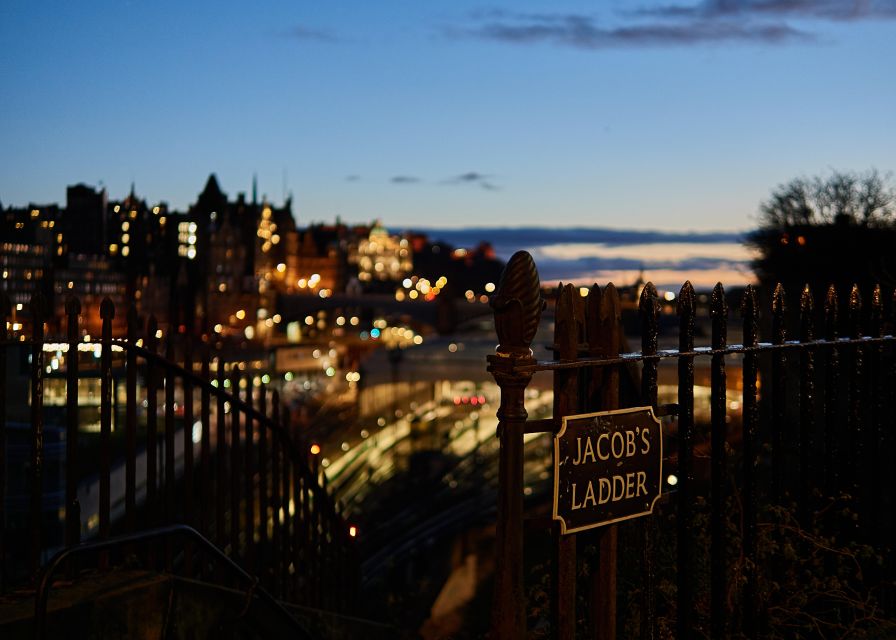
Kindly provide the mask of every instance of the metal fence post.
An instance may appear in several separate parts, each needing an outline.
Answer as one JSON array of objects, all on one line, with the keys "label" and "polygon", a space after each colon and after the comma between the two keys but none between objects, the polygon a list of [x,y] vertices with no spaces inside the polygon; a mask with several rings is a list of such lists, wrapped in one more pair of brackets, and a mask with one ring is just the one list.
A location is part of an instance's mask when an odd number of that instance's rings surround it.
[{"label": "metal fence post", "polygon": [[66,457],[65,466],[66,470],[65,495],[65,546],[72,546],[78,542],[80,531],[80,514],[77,505],[77,484],[78,480],[77,457],[78,413],[78,357],[79,327],[78,323],[81,306],[77,298],[70,296],[66,301],[68,350],[66,361]]},{"label": "metal fence post", "polygon": [[32,321],[31,376],[31,438],[30,449],[31,479],[29,517],[30,525],[29,535],[31,542],[31,571],[34,576],[39,568],[42,545],[43,443],[43,388],[44,366],[43,349],[46,302],[42,294],[38,292],[32,296],[30,306]]},{"label": "metal fence post", "polygon": [[5,508],[6,496],[6,389],[7,345],[10,335],[7,325],[12,309],[10,301],[6,293],[0,291],[0,342],[4,343],[0,345],[0,594],[7,588],[6,561],[6,543],[5,539],[6,521],[6,512]]},{"label": "metal fence post", "polygon": [[501,400],[497,415],[499,420],[498,435],[500,444],[498,512],[496,536],[496,570],[491,632],[496,640],[517,640],[525,636],[524,592],[522,567],[523,559],[523,438],[524,424],[528,416],[524,404],[525,390],[532,377],[531,373],[518,371],[517,367],[536,363],[530,347],[537,330],[544,305],[541,295],[538,273],[532,257],[527,252],[517,252],[511,258],[502,274],[498,290],[491,300],[499,343],[495,354],[488,357],[489,369],[501,389]]},{"label": "metal fence post", "polygon": [[[552,540],[551,609],[551,622],[553,637],[559,640],[570,640],[574,638],[577,619],[576,606],[577,540],[575,535],[561,536],[559,522],[554,521],[552,528]],[[554,358],[568,362],[576,360],[583,327],[583,319],[580,312],[578,288],[570,284],[561,284],[555,310]],[[579,370],[573,369],[554,372],[554,399],[553,416],[558,417],[579,413]]]}]

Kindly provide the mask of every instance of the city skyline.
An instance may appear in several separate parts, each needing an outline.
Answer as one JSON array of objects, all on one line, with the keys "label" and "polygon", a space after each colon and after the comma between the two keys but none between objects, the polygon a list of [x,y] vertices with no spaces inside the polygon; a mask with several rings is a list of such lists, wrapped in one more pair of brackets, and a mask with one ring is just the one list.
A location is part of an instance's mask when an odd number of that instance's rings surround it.
[{"label": "city skyline", "polygon": [[133,182],[140,197],[165,199],[173,209],[185,209],[211,171],[231,195],[250,190],[257,174],[260,194],[279,204],[290,192],[301,224],[337,218],[356,223],[381,218],[396,227],[536,226],[550,220],[560,226],[741,230],[753,228],[758,204],[778,184],[797,176],[877,168],[884,174],[896,168],[891,151],[896,140],[891,112],[896,90],[886,79],[896,7],[893,3],[710,2],[675,5],[610,3],[598,10],[579,3],[494,7],[465,1],[445,7],[349,4],[331,7],[275,2],[251,13],[234,3],[203,3],[193,6],[92,3],[75,7],[9,2],[0,9],[4,105],[0,128],[5,150],[0,177],[2,206],[63,201],[66,184],[105,185],[112,198],[124,197]]}]

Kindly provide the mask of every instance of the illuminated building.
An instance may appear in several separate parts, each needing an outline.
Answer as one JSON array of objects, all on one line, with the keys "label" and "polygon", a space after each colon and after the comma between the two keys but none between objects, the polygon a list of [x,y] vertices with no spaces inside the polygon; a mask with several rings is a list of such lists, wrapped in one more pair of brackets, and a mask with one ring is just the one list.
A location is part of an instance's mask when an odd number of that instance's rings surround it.
[{"label": "illuminated building", "polygon": [[399,236],[389,234],[387,230],[377,221],[370,229],[366,237],[360,238],[349,257],[349,262],[357,266],[359,280],[363,283],[368,283],[374,281],[394,281],[399,280],[410,274],[413,268],[413,258],[411,246],[408,240]]}]

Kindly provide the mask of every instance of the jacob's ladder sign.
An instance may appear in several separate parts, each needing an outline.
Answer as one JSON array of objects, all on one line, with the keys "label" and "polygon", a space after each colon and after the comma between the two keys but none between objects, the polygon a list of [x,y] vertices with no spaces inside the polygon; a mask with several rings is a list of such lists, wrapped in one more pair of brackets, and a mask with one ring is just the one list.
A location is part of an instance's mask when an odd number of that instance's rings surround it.
[{"label": "jacob's ladder sign", "polygon": [[662,439],[661,422],[654,416],[651,406],[563,417],[562,428],[554,437],[554,487],[553,518],[560,521],[561,533],[567,534],[650,514],[662,490]]}]

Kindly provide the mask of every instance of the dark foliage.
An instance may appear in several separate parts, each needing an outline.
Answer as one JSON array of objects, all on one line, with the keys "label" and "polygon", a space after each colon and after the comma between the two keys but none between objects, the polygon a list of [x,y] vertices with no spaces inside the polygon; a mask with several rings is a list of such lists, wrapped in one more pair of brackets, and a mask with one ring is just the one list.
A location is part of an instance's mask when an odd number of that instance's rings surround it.
[{"label": "dark foliage", "polygon": [[829,284],[835,284],[841,293],[848,292],[853,284],[858,284],[862,292],[870,292],[875,283],[890,288],[896,283],[896,190],[890,178],[873,170],[863,174],[834,172],[827,178],[797,179],[778,187],[760,207],[760,226],[746,241],[758,250],[759,255],[754,264],[758,276],[765,289],[771,289],[779,281],[790,294],[799,295],[804,285],[809,284],[816,295],[822,295]]}]

